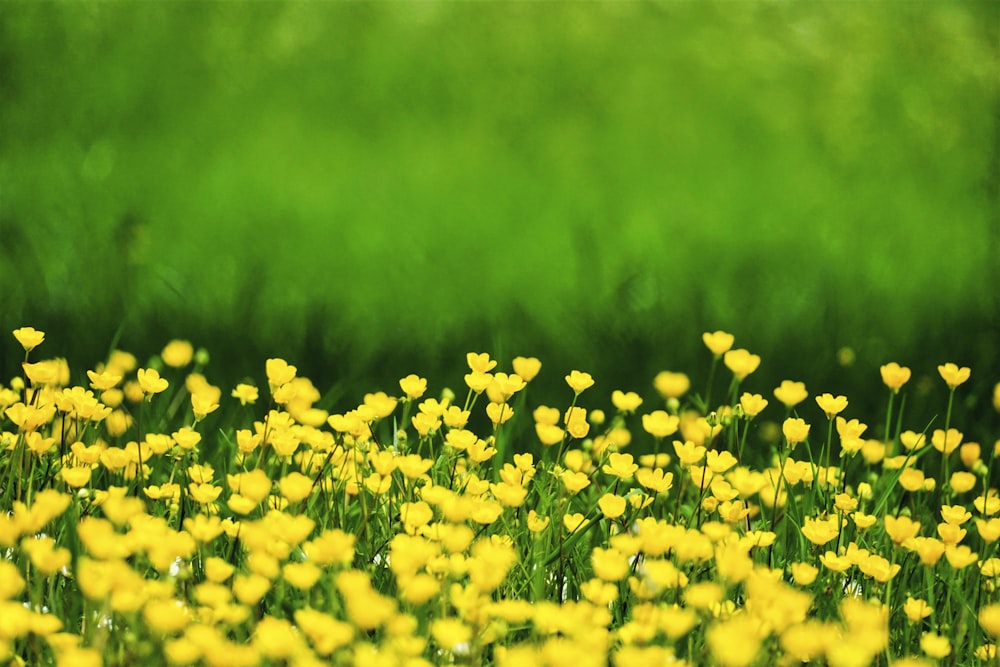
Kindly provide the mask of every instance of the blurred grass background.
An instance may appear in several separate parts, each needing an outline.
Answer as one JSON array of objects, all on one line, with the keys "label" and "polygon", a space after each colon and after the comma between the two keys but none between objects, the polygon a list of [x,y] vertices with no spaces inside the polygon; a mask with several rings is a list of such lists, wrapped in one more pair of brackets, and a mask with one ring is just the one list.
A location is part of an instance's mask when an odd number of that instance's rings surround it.
[{"label": "blurred grass background", "polygon": [[[542,381],[555,387],[572,367],[593,372],[605,397],[615,387],[650,394],[650,380],[661,369],[684,370],[703,382],[709,361],[699,334],[722,327],[765,360],[747,387],[768,394],[781,378],[806,379],[812,392],[833,391],[883,405],[877,366],[893,359],[933,376],[936,364],[951,360],[974,367],[968,403],[983,407],[1000,372],[1000,210],[996,193],[1000,176],[1000,4],[986,1],[929,3],[445,2],[397,3],[5,3],[0,6],[0,273],[4,330],[28,324],[49,332],[44,354],[69,357],[78,373],[104,356],[112,341],[144,358],[178,336],[209,348],[216,382],[262,373],[265,356],[284,356],[336,396],[386,388],[411,371],[431,375],[431,391],[461,383],[465,351],[489,351],[505,361],[521,353],[544,359]],[[22,353],[8,335],[0,339],[1,366],[11,375]],[[854,368],[844,369],[837,353],[845,345],[854,351]]]}]

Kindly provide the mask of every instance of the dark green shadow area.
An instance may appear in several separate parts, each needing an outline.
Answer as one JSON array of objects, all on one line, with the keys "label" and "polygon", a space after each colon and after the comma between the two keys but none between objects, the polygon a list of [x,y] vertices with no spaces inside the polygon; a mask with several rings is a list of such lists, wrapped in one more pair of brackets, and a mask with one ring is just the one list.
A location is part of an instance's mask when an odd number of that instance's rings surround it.
[{"label": "dark green shadow area", "polygon": [[[657,370],[683,370],[702,382],[709,362],[699,334],[722,327],[765,360],[747,387],[767,395],[782,378],[805,379],[813,393],[831,390],[882,406],[877,366],[893,359],[936,381],[935,365],[949,360],[973,367],[968,406],[982,410],[1000,374],[1000,210],[996,196],[1000,171],[1000,4],[994,2],[748,3],[41,3],[0,4],[0,270],[3,331],[28,324],[49,332],[44,353],[70,357],[78,374],[103,357],[113,338],[143,359],[177,336],[209,348],[216,382],[263,374],[263,358],[282,355],[350,402],[411,372],[430,374],[432,391],[461,382],[466,351],[536,355],[545,363],[540,381],[555,389],[572,367],[593,372],[603,399],[616,387],[649,393]],[[13,374],[21,353],[7,334],[0,338],[2,373]],[[857,354],[852,369],[839,366],[836,352],[847,345]]]}]

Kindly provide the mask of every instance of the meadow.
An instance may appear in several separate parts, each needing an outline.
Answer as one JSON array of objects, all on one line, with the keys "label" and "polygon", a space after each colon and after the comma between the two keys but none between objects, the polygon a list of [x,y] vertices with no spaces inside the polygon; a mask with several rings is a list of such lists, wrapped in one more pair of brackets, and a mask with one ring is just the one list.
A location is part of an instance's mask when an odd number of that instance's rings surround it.
[{"label": "meadow", "polygon": [[971,0],[942,3],[588,2],[0,3],[0,665],[529,665],[1000,665],[1000,492],[1000,290],[1000,2]]},{"label": "meadow", "polygon": [[[261,382],[216,387],[206,351],[181,340],[169,341],[147,367],[120,349],[74,384],[67,360],[41,356],[53,344],[42,331],[23,326],[12,333],[25,352],[20,375],[1,389],[0,492],[0,661],[36,665],[635,665],[877,665],[998,664],[996,638],[1000,633],[1000,504],[994,465],[1000,441],[971,441],[975,417],[953,417],[974,370],[948,362],[936,365],[942,420],[913,424],[906,408],[912,370],[891,361],[879,369],[884,405],[877,413],[860,415],[849,399],[790,378],[765,394],[743,390],[762,362],[724,330],[702,334],[704,377],[662,370],[652,378],[656,398],[607,385],[584,370],[567,372],[559,399],[537,404],[532,392],[535,379],[551,371],[538,358],[518,356],[505,371],[486,353],[467,353],[467,374],[448,383],[411,374],[399,378],[397,392],[368,392],[338,413],[316,407],[320,394],[303,370],[276,357],[251,372]],[[999,381],[989,410],[1000,413]]]}]

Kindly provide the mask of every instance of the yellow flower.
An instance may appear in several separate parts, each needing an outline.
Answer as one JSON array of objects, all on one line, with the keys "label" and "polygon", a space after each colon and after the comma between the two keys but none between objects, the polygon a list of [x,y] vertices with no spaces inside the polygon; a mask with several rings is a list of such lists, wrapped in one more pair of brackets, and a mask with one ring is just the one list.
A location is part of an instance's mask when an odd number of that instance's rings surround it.
[{"label": "yellow flower", "polygon": [[828,419],[832,419],[846,408],[848,404],[848,399],[844,396],[834,396],[829,393],[825,393],[815,398],[818,405],[824,412]]},{"label": "yellow flower", "polygon": [[265,365],[266,374],[268,379],[269,386],[272,393],[282,386],[292,381],[295,377],[298,369],[293,365],[288,364],[284,359],[278,358],[271,358],[266,360]]},{"label": "yellow flower", "polygon": [[782,428],[782,432],[790,448],[794,448],[798,444],[804,441],[808,438],[810,427],[803,419],[788,417],[783,423]]},{"label": "yellow flower", "polygon": [[703,446],[697,445],[690,441],[682,442],[675,440],[672,444],[679,461],[684,466],[689,466],[699,463],[704,457],[707,449]]},{"label": "yellow flower", "polygon": [[575,494],[590,485],[590,479],[585,473],[576,471],[566,470],[560,474],[560,479],[563,483],[567,491],[571,494]]},{"label": "yellow flower", "polygon": [[169,385],[168,381],[160,376],[157,370],[153,369],[144,369],[140,368],[137,372],[137,380],[143,394],[149,397],[157,393],[165,391]]},{"label": "yellow flower", "polygon": [[593,385],[594,381],[592,377],[589,373],[573,370],[565,377],[565,381],[577,396],[585,390]]},{"label": "yellow flower", "polygon": [[707,452],[706,462],[706,466],[714,473],[720,474],[725,472],[736,465],[737,461],[734,455],[728,451],[711,450]]},{"label": "yellow flower", "polygon": [[895,393],[898,393],[901,387],[908,382],[911,376],[911,369],[901,366],[895,362],[891,362],[880,367],[880,371],[883,383]]},{"label": "yellow flower", "polygon": [[746,377],[755,371],[760,366],[761,358],[745,349],[728,350],[724,356],[724,363],[728,369],[732,372],[738,381],[742,381]]},{"label": "yellow flower", "polygon": [[232,392],[231,396],[238,399],[242,405],[252,405],[259,399],[259,391],[257,387],[246,383],[239,383]]},{"label": "yellow flower", "polygon": [[578,439],[583,438],[589,433],[590,425],[587,419],[587,413],[585,409],[581,407],[570,407],[564,415],[564,422],[566,427],[566,431],[573,437]]},{"label": "yellow flower", "polygon": [[534,533],[538,533],[546,529],[550,523],[550,517],[546,516],[541,516],[533,509],[528,511],[527,524],[530,532]]},{"label": "yellow flower", "polygon": [[182,340],[171,340],[163,349],[160,356],[164,364],[173,368],[181,368],[188,365],[192,361],[194,354],[194,350],[193,346],[190,342]]},{"label": "yellow flower", "polygon": [[995,603],[984,606],[979,610],[978,617],[979,622],[982,627],[990,636],[995,638],[1000,637],[1000,604]]},{"label": "yellow flower", "polygon": [[904,612],[911,623],[918,623],[929,616],[934,611],[924,599],[917,599],[908,596],[904,606]]},{"label": "yellow flower", "polygon": [[565,433],[562,428],[554,424],[542,423],[536,423],[536,434],[543,445],[550,446],[561,443],[565,437]]},{"label": "yellow flower", "polygon": [[684,395],[690,389],[690,381],[687,374],[667,371],[661,371],[654,378],[653,385],[656,390],[664,400],[677,399]]},{"label": "yellow flower", "polygon": [[642,425],[644,430],[651,435],[658,439],[672,435],[677,432],[680,424],[679,416],[669,414],[663,410],[657,410],[642,416]]},{"label": "yellow flower", "polygon": [[818,568],[808,563],[802,562],[791,563],[790,567],[792,576],[796,584],[803,586],[808,586],[814,582],[819,572]]},{"label": "yellow flower", "polygon": [[818,545],[823,545],[836,538],[840,530],[840,521],[838,516],[834,515],[824,519],[806,517],[801,532],[811,543]]},{"label": "yellow flower", "polygon": [[612,394],[612,403],[618,411],[625,413],[633,413],[643,402],[641,397],[635,392],[624,392],[620,390],[615,390]]},{"label": "yellow flower", "polygon": [[900,545],[918,534],[921,526],[920,522],[914,521],[908,517],[904,516],[895,517],[890,514],[886,514],[883,519],[884,526],[887,533],[895,544]]},{"label": "yellow flower", "polygon": [[948,363],[938,366],[938,372],[949,388],[953,390],[958,386],[962,384],[968,380],[971,374],[971,369],[967,367],[960,367],[953,363]]},{"label": "yellow flower", "polygon": [[478,371],[474,371],[465,375],[464,378],[466,384],[471,390],[477,394],[479,394],[486,390],[493,380],[493,374]]},{"label": "yellow flower", "polygon": [[607,493],[602,496],[598,501],[598,505],[605,517],[611,519],[615,519],[623,515],[625,511],[627,503],[624,498],[615,494]]},{"label": "yellow flower", "polygon": [[1000,518],[993,518],[985,520],[977,518],[975,522],[979,536],[987,543],[991,543],[1000,538]]},{"label": "yellow flower", "polygon": [[515,373],[519,376],[527,383],[536,377],[542,365],[540,360],[534,357],[517,356],[512,361],[512,366]]},{"label": "yellow flower", "polygon": [[923,634],[920,641],[920,645],[925,654],[933,658],[940,659],[947,657],[951,652],[951,645],[948,638],[934,633],[928,632]]},{"label": "yellow flower", "polygon": [[958,505],[951,505],[947,506],[942,506],[941,511],[942,517],[945,522],[949,524],[959,525],[963,524],[973,517],[971,514],[964,506]]},{"label": "yellow flower", "polygon": [[948,544],[945,548],[945,556],[951,566],[955,569],[962,569],[974,563],[978,560],[978,554],[974,552],[966,545],[960,545]]},{"label": "yellow flower", "polygon": [[591,561],[595,575],[605,581],[619,581],[627,576],[631,566],[628,558],[618,550],[613,548],[607,549],[596,547],[591,551]]},{"label": "yellow flower", "polygon": [[469,352],[466,356],[467,363],[472,373],[487,374],[497,365],[497,361],[490,359],[489,353],[473,353]]},{"label": "yellow flower", "polygon": [[947,456],[954,452],[958,448],[962,441],[963,437],[963,433],[954,428],[949,428],[946,433],[943,429],[937,429],[932,433],[931,443],[935,449]]},{"label": "yellow flower", "polygon": [[319,567],[309,562],[292,562],[284,565],[282,571],[284,580],[299,590],[309,590],[316,584],[322,572]]},{"label": "yellow flower", "polygon": [[756,417],[768,405],[768,401],[758,394],[743,393],[740,398],[740,405],[745,416],[749,419]]},{"label": "yellow flower", "polygon": [[780,386],[774,390],[774,396],[783,404],[790,409],[799,404],[809,396],[804,383],[788,380],[783,380]]},{"label": "yellow flower", "polygon": [[421,378],[415,374],[411,374],[399,380],[399,385],[408,400],[417,400],[426,392],[427,386],[427,382],[426,378]]},{"label": "yellow flower", "polygon": [[14,330],[12,334],[25,351],[26,353],[31,351],[43,342],[46,333],[37,330],[32,327],[22,327]]},{"label": "yellow flower", "polygon": [[658,494],[664,493],[670,489],[672,485],[674,476],[672,472],[665,472],[661,469],[652,469],[644,467],[638,469],[635,474],[636,481],[644,487]]},{"label": "yellow flower", "polygon": [[731,349],[735,339],[733,335],[720,330],[713,332],[706,332],[702,334],[702,341],[714,356],[719,357]]},{"label": "yellow flower", "polygon": [[514,413],[514,409],[505,403],[499,403],[489,402],[486,407],[486,412],[495,429],[510,419]]},{"label": "yellow flower", "polygon": [[609,455],[608,463],[602,466],[602,470],[607,474],[623,479],[630,479],[639,467],[634,462],[633,455],[614,452]]},{"label": "yellow flower", "polygon": [[563,516],[563,521],[564,527],[568,533],[574,532],[582,526],[585,520],[585,515],[578,513],[568,513]]}]

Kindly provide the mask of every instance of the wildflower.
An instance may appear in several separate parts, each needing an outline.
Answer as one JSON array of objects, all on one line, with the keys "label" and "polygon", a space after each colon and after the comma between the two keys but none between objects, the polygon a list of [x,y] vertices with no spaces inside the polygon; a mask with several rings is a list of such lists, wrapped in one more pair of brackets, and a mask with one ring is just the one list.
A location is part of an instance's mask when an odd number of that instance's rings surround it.
[{"label": "wildflower", "polygon": [[740,398],[740,406],[747,419],[752,419],[758,415],[767,406],[768,401],[759,394],[751,394],[745,391]]},{"label": "wildflower", "polygon": [[541,516],[533,509],[529,511],[527,518],[527,525],[530,532],[534,533],[538,533],[546,529],[550,522],[550,517],[546,516]]},{"label": "wildflower", "polygon": [[938,372],[951,390],[953,390],[968,380],[971,374],[970,368],[966,367],[960,367],[953,363],[948,363],[938,366]]},{"label": "wildflower", "polygon": [[687,375],[683,373],[665,371],[661,371],[654,377],[653,384],[654,387],[664,400],[678,399],[686,393],[690,387],[690,381]]},{"label": "wildflower", "polygon": [[577,396],[595,383],[592,377],[589,373],[573,370],[565,378],[566,382]]},{"label": "wildflower", "polygon": [[410,374],[404,378],[399,380],[399,386],[405,395],[407,400],[417,400],[426,392],[427,386],[427,380],[414,374]]},{"label": "wildflower", "polygon": [[590,479],[585,473],[576,471],[566,470],[560,474],[560,479],[563,483],[567,491],[571,494],[575,494],[590,485]]},{"label": "wildflower", "polygon": [[612,394],[612,402],[616,409],[624,413],[633,413],[642,403],[642,398],[635,392],[629,392],[625,393],[620,390],[615,390]]},{"label": "wildflower", "polygon": [[665,472],[661,469],[652,469],[644,467],[638,469],[635,474],[636,481],[645,488],[658,494],[664,493],[670,489],[672,485],[674,476],[672,472]]},{"label": "wildflower", "polygon": [[625,498],[611,493],[606,493],[598,501],[598,505],[605,518],[612,519],[616,519],[624,514],[627,504]]},{"label": "wildflower", "polygon": [[534,357],[517,356],[512,361],[512,366],[515,373],[519,376],[527,383],[536,377],[542,365],[540,360]]},{"label": "wildflower", "polygon": [[447,651],[455,653],[464,651],[462,647],[467,646],[472,638],[472,629],[461,620],[453,618],[438,618],[431,621],[430,628],[431,635],[437,644]]},{"label": "wildflower", "polygon": [[945,548],[945,556],[951,566],[955,569],[962,569],[976,562],[978,558],[978,554],[974,552],[966,545],[947,544]]},{"label": "wildflower", "polygon": [[568,409],[564,417],[564,422],[566,427],[566,431],[573,437],[578,439],[586,437],[589,432],[590,427],[586,417],[586,411],[584,408],[575,406]]},{"label": "wildflower", "polygon": [[729,351],[734,343],[735,337],[731,334],[719,330],[714,332],[707,332],[702,334],[702,339],[704,344],[712,353],[716,357],[720,357],[728,351]]},{"label": "wildflower", "polygon": [[1000,538],[1000,518],[994,518],[987,520],[976,518],[975,522],[979,536],[988,543],[993,542]]},{"label": "wildflower", "polygon": [[948,638],[935,633],[927,632],[922,635],[920,642],[920,646],[924,653],[933,658],[940,659],[947,657],[951,652],[951,645]]},{"label": "wildflower", "polygon": [[168,381],[160,376],[158,372],[154,369],[144,369],[140,368],[137,372],[137,376],[138,382],[143,394],[148,398],[157,393],[165,391],[169,385]]},{"label": "wildflower", "polygon": [[238,399],[242,405],[252,405],[259,399],[259,392],[258,388],[252,385],[240,382],[232,392],[231,396]]},{"label": "wildflower", "polygon": [[918,623],[932,614],[934,610],[926,601],[907,596],[906,601],[903,605],[903,611],[911,623]]},{"label": "wildflower", "polygon": [[949,428],[946,433],[943,429],[936,429],[932,435],[931,442],[935,449],[942,453],[946,456],[949,455],[957,449],[961,443],[963,437],[963,433],[954,428]]},{"label": "wildflower", "polygon": [[706,453],[706,447],[696,445],[690,441],[682,442],[675,440],[672,444],[679,461],[684,466],[694,465],[702,460]]},{"label": "wildflower", "polygon": [[193,346],[190,342],[182,340],[171,340],[162,350],[160,356],[164,364],[173,368],[182,368],[188,365],[192,361],[194,354],[194,350]]},{"label": "wildflower", "polygon": [[883,382],[894,393],[898,393],[901,387],[908,382],[911,376],[911,369],[901,366],[895,362],[891,362],[880,367],[880,371]]},{"label": "wildflower", "polygon": [[26,353],[30,352],[36,347],[42,343],[45,337],[45,333],[41,331],[36,330],[32,327],[22,327],[14,330],[12,334],[25,351]]},{"label": "wildflower", "polygon": [[818,405],[824,412],[828,419],[832,420],[835,416],[844,410],[848,404],[848,399],[844,396],[834,396],[829,393],[825,393],[815,398]]},{"label": "wildflower", "polygon": [[706,465],[713,473],[720,474],[725,472],[736,465],[737,461],[734,455],[728,451],[711,450],[707,452]]},{"label": "wildflower", "polygon": [[633,455],[614,452],[609,455],[608,462],[602,468],[604,473],[623,479],[630,479],[638,468],[639,466],[634,463]]},{"label": "wildflower", "polygon": [[782,428],[782,432],[788,444],[789,448],[794,449],[794,446],[804,441],[808,438],[810,427],[803,419],[789,417],[783,423]]},{"label": "wildflower", "polygon": [[464,378],[466,384],[471,390],[477,394],[479,394],[486,390],[493,380],[492,374],[474,371],[473,372],[465,375]]},{"label": "wildflower", "polygon": [[658,439],[672,435],[677,432],[680,422],[679,417],[669,414],[663,410],[657,410],[642,416],[642,425],[644,430],[651,435]]},{"label": "wildflower", "polygon": [[915,492],[922,490],[925,482],[925,476],[922,470],[915,468],[906,468],[899,475],[898,481],[901,486],[908,491]]},{"label": "wildflower", "polygon": [[780,386],[774,390],[774,396],[789,409],[793,408],[807,398],[808,394],[804,383],[788,380],[783,380]]},{"label": "wildflower", "polygon": [[791,563],[790,569],[794,582],[801,586],[808,586],[814,582],[819,572],[818,568],[808,563],[802,562]]},{"label": "wildflower", "polygon": [[322,572],[320,568],[309,562],[291,562],[284,565],[282,569],[283,579],[297,589],[305,591],[311,589],[317,582]]},{"label": "wildflower", "polygon": [[725,667],[744,667],[754,663],[761,644],[761,637],[758,631],[759,622],[747,615],[740,615],[725,621],[715,623],[706,631],[706,640],[716,663]]},{"label": "wildflower", "polygon": [[840,573],[845,571],[850,568],[853,564],[851,560],[845,556],[841,556],[832,551],[828,550],[819,557],[820,562],[829,570]]},{"label": "wildflower", "polygon": [[725,352],[724,357],[724,362],[726,366],[735,376],[736,380],[740,382],[757,369],[761,361],[759,356],[751,353],[745,349],[738,349]]},{"label": "wildflower", "polygon": [[288,364],[284,359],[278,358],[271,358],[266,360],[265,365],[266,374],[271,392],[273,393],[282,386],[290,382],[295,378],[297,371],[296,366]]},{"label": "wildflower", "polygon": [[[495,429],[510,419],[514,413],[514,409],[505,403],[501,403],[489,402],[486,407],[486,413]],[[584,424],[586,423],[584,419]]]},{"label": "wildflower", "polygon": [[918,534],[921,526],[919,522],[913,520],[908,517],[904,516],[895,517],[890,514],[885,514],[883,521],[886,532],[895,544],[900,545]]},{"label": "wildflower", "polygon": [[984,606],[979,610],[978,617],[979,622],[982,627],[990,636],[995,638],[1000,637],[1000,604],[995,603]]},{"label": "wildflower", "polygon": [[569,513],[563,516],[563,523],[565,528],[568,533],[573,533],[583,525],[586,517],[580,513]]},{"label": "wildflower", "polygon": [[491,359],[488,353],[473,353],[469,352],[466,356],[467,363],[471,371],[475,373],[485,374],[492,370],[497,365],[496,361]]},{"label": "wildflower", "polygon": [[831,516],[825,519],[806,517],[801,532],[812,543],[818,545],[823,545],[836,538],[840,530],[840,521],[838,516]]}]

